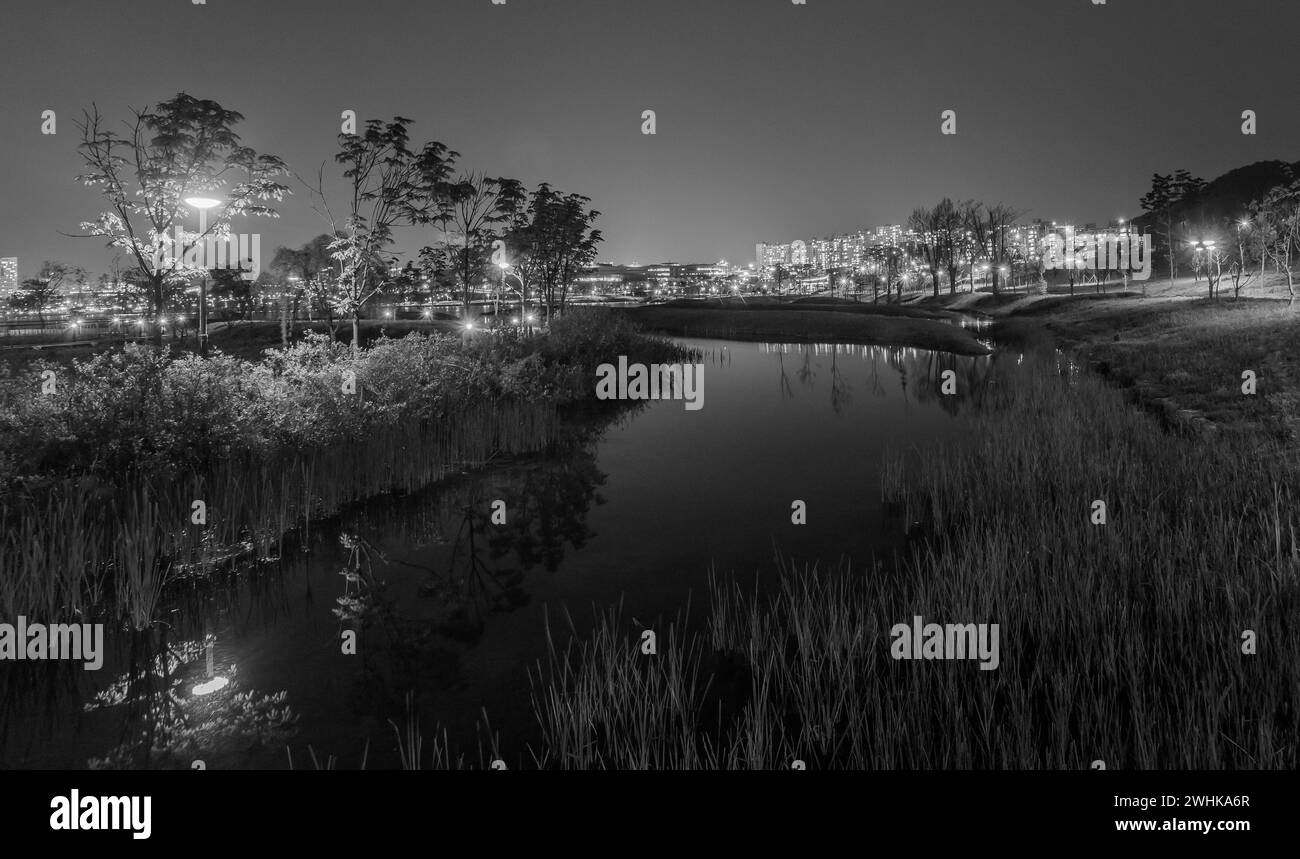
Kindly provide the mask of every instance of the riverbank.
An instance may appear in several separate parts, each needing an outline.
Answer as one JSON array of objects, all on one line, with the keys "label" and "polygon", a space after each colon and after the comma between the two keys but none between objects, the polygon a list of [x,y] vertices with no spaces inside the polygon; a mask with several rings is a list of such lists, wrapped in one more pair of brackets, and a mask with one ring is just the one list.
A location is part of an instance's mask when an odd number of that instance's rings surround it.
[{"label": "riverbank", "polygon": [[[1168,422],[1201,433],[1226,432],[1264,435],[1282,441],[1300,440],[1300,309],[1283,300],[1247,298],[1205,299],[1202,285],[1187,278],[1149,298],[1137,292],[1040,296],[975,296],[957,296],[957,306],[980,310],[992,320],[986,334],[998,344],[1019,349],[1061,348],[1086,368],[1125,390],[1132,401],[1161,415]],[[1255,394],[1243,393],[1244,373],[1254,373]],[[929,306],[951,307],[955,301],[942,298]]]},{"label": "riverbank", "polygon": [[845,343],[908,347],[966,355],[985,355],[992,351],[961,326],[962,315],[947,311],[918,307],[835,301],[829,299],[780,302],[765,299],[684,302],[620,310],[629,320],[648,331],[682,337],[713,337],[737,340],[774,342]]}]

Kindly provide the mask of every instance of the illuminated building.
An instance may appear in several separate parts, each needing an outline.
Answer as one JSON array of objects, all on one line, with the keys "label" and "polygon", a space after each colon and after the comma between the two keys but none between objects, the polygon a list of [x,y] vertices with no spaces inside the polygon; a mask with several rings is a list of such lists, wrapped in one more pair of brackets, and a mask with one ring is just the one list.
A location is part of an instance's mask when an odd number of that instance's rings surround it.
[{"label": "illuminated building", "polygon": [[0,259],[0,302],[6,302],[18,290],[17,265],[18,261],[16,257],[5,257]]}]

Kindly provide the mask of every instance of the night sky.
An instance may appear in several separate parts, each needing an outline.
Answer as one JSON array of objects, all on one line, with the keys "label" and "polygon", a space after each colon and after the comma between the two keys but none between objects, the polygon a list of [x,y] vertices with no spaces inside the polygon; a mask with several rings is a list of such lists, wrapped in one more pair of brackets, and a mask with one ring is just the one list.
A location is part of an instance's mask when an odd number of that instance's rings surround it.
[{"label": "night sky", "polygon": [[[0,138],[0,256],[20,257],[20,276],[30,276],[47,257],[103,271],[111,255],[98,239],[65,238],[102,209],[100,198],[72,178],[81,170],[74,121],[93,100],[113,120],[182,91],[244,113],[243,143],[280,156],[305,177],[334,156],[342,109],[356,109],[359,119],[410,116],[416,145],[432,137],[463,153],[462,165],[592,196],[606,239],[599,258],[617,262],[752,260],[755,241],[803,238],[904,220],[913,207],[947,196],[1008,203],[1034,217],[1082,222],[1133,216],[1151,173],[1184,167],[1207,179],[1254,160],[1300,158],[1296,0],[1020,0],[810,0],[802,7],[785,0],[460,0],[338,2],[295,0],[75,0],[7,0],[0,29],[4,131]],[[325,229],[301,188],[279,206],[280,220],[236,220],[236,232],[261,232],[263,266],[277,244],[300,244]],[[1247,108],[1259,113],[1259,135],[1242,136],[1240,114]],[[957,110],[958,135],[940,136],[940,113]],[[41,111],[57,110],[57,135],[40,134]],[[657,111],[658,135],[641,135],[641,111]],[[411,252],[424,242],[406,235],[400,248]]]}]

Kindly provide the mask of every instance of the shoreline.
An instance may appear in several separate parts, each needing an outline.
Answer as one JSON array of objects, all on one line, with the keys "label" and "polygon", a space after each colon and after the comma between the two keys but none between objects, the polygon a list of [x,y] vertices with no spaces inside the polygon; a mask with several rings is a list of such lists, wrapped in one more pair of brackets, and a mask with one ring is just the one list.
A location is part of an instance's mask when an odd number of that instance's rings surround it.
[{"label": "shoreline", "polygon": [[742,341],[805,343],[837,342],[925,349],[969,356],[988,356],[993,351],[956,322],[959,315],[921,314],[877,313],[867,309],[838,310],[833,308],[771,308],[645,307],[620,311],[647,332],[682,337],[712,337]]}]

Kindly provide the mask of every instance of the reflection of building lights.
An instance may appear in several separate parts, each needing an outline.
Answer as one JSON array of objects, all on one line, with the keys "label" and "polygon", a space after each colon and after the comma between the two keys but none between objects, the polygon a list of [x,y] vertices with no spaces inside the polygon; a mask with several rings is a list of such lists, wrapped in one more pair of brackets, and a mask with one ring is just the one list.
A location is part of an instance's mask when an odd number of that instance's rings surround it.
[{"label": "reflection of building lights", "polygon": [[227,677],[216,676],[202,683],[197,684],[191,689],[193,696],[201,696],[211,694],[224,688],[230,683]]}]

